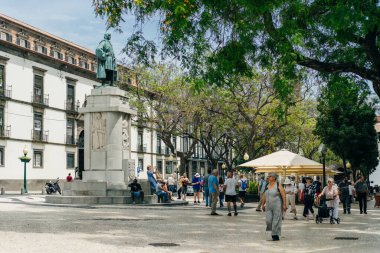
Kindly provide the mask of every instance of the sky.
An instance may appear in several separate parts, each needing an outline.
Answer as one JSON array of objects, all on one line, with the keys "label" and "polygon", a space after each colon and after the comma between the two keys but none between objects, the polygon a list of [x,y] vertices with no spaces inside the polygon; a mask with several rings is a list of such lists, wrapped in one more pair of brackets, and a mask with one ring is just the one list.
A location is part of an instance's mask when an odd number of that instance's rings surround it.
[{"label": "sky", "polygon": [[[0,13],[1,13],[29,24],[35,27],[94,51],[99,43],[103,38],[104,33],[107,31],[105,21],[100,18],[95,16],[92,4],[92,0],[0,0]],[[125,17],[125,24],[122,25],[123,33],[116,32],[113,30],[109,30],[112,36],[111,41],[118,59],[126,57],[120,53],[124,46],[128,36],[133,31],[134,17]],[[158,35],[158,31],[157,26],[151,23],[143,30],[149,39],[155,39]]]}]

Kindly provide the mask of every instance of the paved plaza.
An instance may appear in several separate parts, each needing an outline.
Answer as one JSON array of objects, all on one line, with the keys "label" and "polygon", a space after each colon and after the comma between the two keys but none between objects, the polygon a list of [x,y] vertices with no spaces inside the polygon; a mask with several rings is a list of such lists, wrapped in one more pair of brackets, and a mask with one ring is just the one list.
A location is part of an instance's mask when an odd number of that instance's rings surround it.
[{"label": "paved plaza", "polygon": [[[237,217],[226,217],[226,210],[217,210],[224,216],[210,216],[207,207],[194,205],[169,207],[161,206],[57,206],[45,204],[43,196],[33,195],[25,196],[0,196],[0,215],[1,253],[25,252],[30,253],[39,252],[121,252],[229,252],[238,251],[239,253],[250,252],[377,252],[380,245],[380,210],[369,209],[368,215],[360,215],[355,205],[351,215],[340,215],[342,222],[338,225],[331,225],[327,221],[318,225],[313,221],[306,222],[302,219],[295,221],[290,219],[290,215],[283,223],[283,235],[280,242],[272,242],[270,236],[265,231],[265,221],[264,214],[254,211],[255,204],[249,204],[241,210]],[[153,243],[172,243],[179,246],[153,247]],[[336,240],[335,237],[356,237],[358,240]],[[299,213],[302,207],[298,205]]]}]

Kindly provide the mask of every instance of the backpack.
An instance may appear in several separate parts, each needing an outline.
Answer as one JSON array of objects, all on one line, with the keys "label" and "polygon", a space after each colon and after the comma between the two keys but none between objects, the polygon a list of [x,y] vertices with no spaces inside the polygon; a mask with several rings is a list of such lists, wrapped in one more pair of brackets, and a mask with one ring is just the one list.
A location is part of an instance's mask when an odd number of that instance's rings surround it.
[{"label": "backpack", "polygon": [[241,188],[244,192],[247,188],[247,184],[246,180],[240,180],[241,182]]}]

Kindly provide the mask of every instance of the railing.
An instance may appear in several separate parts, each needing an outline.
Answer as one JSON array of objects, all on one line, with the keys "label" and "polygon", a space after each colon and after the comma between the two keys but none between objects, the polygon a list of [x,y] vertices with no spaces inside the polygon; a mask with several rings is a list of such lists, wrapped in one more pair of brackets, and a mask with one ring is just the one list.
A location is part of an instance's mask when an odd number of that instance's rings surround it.
[{"label": "railing", "polygon": [[7,125],[9,126],[0,126],[0,137],[2,137],[9,138],[11,135],[11,125]]},{"label": "railing", "polygon": [[76,103],[73,101],[65,101],[65,110],[69,111],[73,111],[77,112],[80,106],[80,102],[78,99]]},{"label": "railing", "polygon": [[12,87],[11,85],[7,85],[5,89],[2,87],[0,87],[0,96],[2,97],[11,98],[12,94]]},{"label": "railing", "polygon": [[39,104],[47,106],[49,105],[49,95],[47,94],[42,95],[32,94],[32,103]]},{"label": "railing", "polygon": [[69,135],[65,135],[65,143],[71,145],[76,145],[76,138],[75,140],[74,136]]},{"label": "railing", "polygon": [[32,140],[35,141],[48,142],[49,131],[47,129],[46,131],[36,130],[32,129]]}]

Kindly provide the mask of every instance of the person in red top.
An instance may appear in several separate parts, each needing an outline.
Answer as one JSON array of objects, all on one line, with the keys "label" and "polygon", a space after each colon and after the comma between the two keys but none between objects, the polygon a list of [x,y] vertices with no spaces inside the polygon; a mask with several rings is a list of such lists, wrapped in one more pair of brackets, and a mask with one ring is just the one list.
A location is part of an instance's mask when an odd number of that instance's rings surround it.
[{"label": "person in red top", "polygon": [[66,178],[67,182],[71,182],[73,179],[71,175],[71,174],[70,172]]}]

